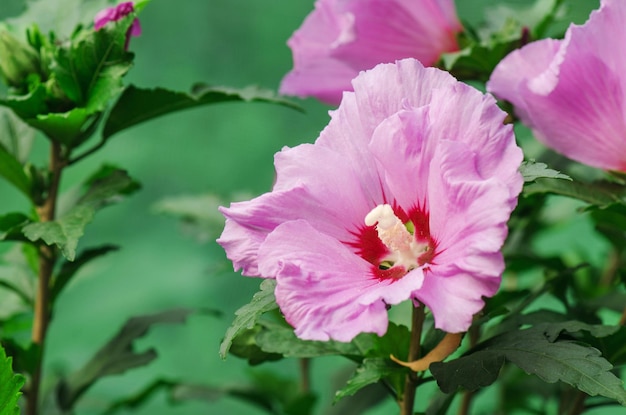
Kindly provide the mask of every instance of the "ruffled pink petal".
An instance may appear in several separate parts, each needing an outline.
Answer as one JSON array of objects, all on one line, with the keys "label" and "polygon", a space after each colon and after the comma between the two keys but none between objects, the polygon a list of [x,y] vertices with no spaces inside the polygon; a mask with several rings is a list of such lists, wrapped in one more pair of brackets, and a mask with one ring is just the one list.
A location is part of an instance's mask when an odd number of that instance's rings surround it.
[{"label": "ruffled pink petal", "polygon": [[487,84],[487,90],[495,95],[499,98],[511,102],[515,107],[516,114],[525,122],[529,121],[526,114],[525,103],[520,91],[522,86],[526,84],[529,80],[534,78],[545,72],[553,61],[559,50],[562,40],[544,39],[529,44],[520,49],[515,50],[505,57],[495,68]]},{"label": "ruffled pink petal", "polygon": [[358,333],[371,332],[383,335],[386,331],[388,322],[386,304],[395,304],[410,298],[410,293],[421,286],[423,275],[419,269],[398,280],[382,280],[375,278],[371,271],[372,265],[353,253],[350,249],[335,239],[316,230],[305,220],[285,222],[275,229],[266,239],[259,251],[259,269],[262,276],[277,278],[276,300],[287,321],[294,326],[296,333],[301,339],[351,341]]},{"label": "ruffled pink petal", "polygon": [[335,105],[341,101],[342,91],[353,90],[349,82],[361,71],[369,69],[380,63],[411,57],[418,59],[428,66],[433,65],[442,53],[457,50],[456,34],[463,29],[457,19],[453,0],[318,0],[313,11],[288,42],[294,57],[294,69],[283,80],[280,89],[282,93],[300,96],[312,96]]}]

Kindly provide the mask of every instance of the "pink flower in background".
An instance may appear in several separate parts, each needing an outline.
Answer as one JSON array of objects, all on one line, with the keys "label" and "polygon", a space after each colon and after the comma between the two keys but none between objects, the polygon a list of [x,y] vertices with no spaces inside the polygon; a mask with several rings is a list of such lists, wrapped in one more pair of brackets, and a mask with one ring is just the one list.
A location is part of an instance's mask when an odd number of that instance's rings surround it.
[{"label": "pink flower in background", "polygon": [[534,42],[508,55],[495,69],[487,86],[489,91],[501,98],[510,101],[520,119],[532,129],[536,137],[545,144],[570,158],[592,166],[604,169],[626,171],[626,55],[623,51],[626,40],[626,2],[622,0],[603,0],[599,10],[592,12],[589,20],[582,26],[570,25],[564,40],[547,39]]},{"label": "pink flower in background", "polygon": [[431,308],[437,327],[449,332],[467,331],[473,315],[484,306],[482,297],[495,294],[505,265],[500,250],[507,234],[507,222],[523,184],[518,169],[522,159],[521,150],[516,146],[511,126],[502,125],[505,115],[497,106],[493,98],[457,81],[446,72],[422,66],[416,59],[405,59],[392,64],[382,64],[360,75],[353,81],[354,93],[349,91],[316,142],[282,150],[275,156],[276,182],[272,191],[247,202],[234,203],[221,211],[228,220],[219,241],[237,270],[243,270],[243,275],[277,279],[276,300],[287,321],[294,326],[296,334],[303,339],[348,341],[361,332],[385,333],[388,326],[386,306],[414,298]]},{"label": "pink flower in background", "polygon": [[[94,29],[98,30],[105,26],[108,22],[117,21],[121,19],[134,11],[134,7],[132,2],[124,2],[113,7],[104,9],[97,13],[94,19]],[[126,48],[127,48],[131,36],[139,36],[141,33],[141,27],[138,19],[134,19],[130,28],[128,31],[126,41]]]},{"label": "pink flower in background", "polygon": [[393,62],[398,59],[412,57],[421,61],[423,65],[430,66],[436,63],[442,53],[458,50],[456,35],[463,29],[457,18],[453,0],[316,0],[315,9],[287,42],[293,53],[294,69],[284,77],[280,89],[281,93],[303,97],[312,96],[332,105],[339,105],[343,91],[353,90],[350,81],[362,70],[370,69],[379,63]]}]

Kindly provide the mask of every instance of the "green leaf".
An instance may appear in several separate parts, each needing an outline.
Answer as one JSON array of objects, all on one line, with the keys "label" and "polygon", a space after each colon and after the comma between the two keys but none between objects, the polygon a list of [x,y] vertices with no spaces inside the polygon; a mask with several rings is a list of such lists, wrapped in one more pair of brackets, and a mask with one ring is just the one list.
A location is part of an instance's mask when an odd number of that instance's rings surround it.
[{"label": "green leaf", "polygon": [[92,123],[96,118],[91,115],[88,111],[83,108],[76,108],[64,113],[50,113],[37,115],[36,117],[27,119],[28,124],[37,129],[45,133],[45,135],[55,141],[68,145],[72,145],[77,137],[80,137],[84,131],[88,130]]},{"label": "green leaf", "polygon": [[544,163],[535,162],[534,160],[523,161],[519,169],[519,170],[523,177],[525,182],[532,182],[540,178],[556,179],[560,179],[572,181],[572,179],[568,176],[559,172],[559,171],[551,169]]},{"label": "green leaf", "polygon": [[299,339],[295,334],[293,328],[274,323],[266,322],[261,322],[260,324],[266,329],[260,331],[256,337],[256,341],[259,347],[265,352],[278,354],[287,357],[309,358],[313,357],[333,355],[357,356],[361,353],[356,346],[350,343],[344,343],[330,340],[328,341],[311,341]]},{"label": "green leaf", "polygon": [[114,251],[117,251],[120,247],[112,245],[105,245],[100,247],[88,249],[82,252],[73,262],[65,261],[62,265],[60,270],[53,280],[50,296],[53,303],[71,279],[81,267],[95,259]]},{"label": "green leaf", "polygon": [[192,93],[178,92],[162,88],[146,89],[139,88],[131,85],[126,88],[111,111],[104,127],[103,134],[103,139],[107,139],[118,132],[143,122],[160,116],[178,111],[211,104],[234,101],[247,102],[251,101],[272,103],[294,108],[299,108],[286,100],[275,96],[273,92],[252,86],[240,90],[222,87],[210,87],[206,86],[196,87]]},{"label": "green leaf", "polygon": [[283,358],[282,354],[274,353],[270,353],[263,351],[257,343],[256,337],[264,328],[260,325],[256,325],[254,328],[242,331],[234,338],[230,348],[229,353],[238,357],[248,360],[248,365],[257,365],[266,362],[279,360]]},{"label": "green leaf", "polygon": [[251,302],[242,307],[235,312],[235,318],[233,322],[226,332],[225,337],[220,346],[219,352],[221,357],[225,358],[232,344],[234,338],[243,331],[248,329],[252,329],[262,314],[278,308],[275,301],[274,292],[276,281],[271,279],[265,279],[260,285],[260,291],[253,295]]},{"label": "green leaf", "polygon": [[10,214],[0,215],[0,240],[24,240],[22,232],[22,228],[27,224],[31,222],[30,218],[25,215],[21,213],[8,213]]},{"label": "green leaf", "polygon": [[67,96],[80,107],[85,107],[87,112],[91,114],[102,110],[111,98],[121,92],[121,79],[130,67],[133,55],[125,50],[125,46],[127,33],[135,17],[134,13],[117,21],[110,22],[98,31],[91,29],[84,29],[74,34],[68,46],[58,48],[56,52],[52,70],[53,75]]},{"label": "green leaf", "polygon": [[388,377],[394,376],[403,378],[407,374],[407,369],[401,367],[394,363],[389,358],[366,358],[356,370],[354,374],[348,381],[344,388],[336,392],[334,402],[336,402],[344,397],[352,395],[364,387],[377,382]]},{"label": "green leaf", "polygon": [[20,164],[24,164],[27,160],[35,137],[35,130],[29,126],[18,117],[16,116],[14,112],[6,108],[0,108],[0,146],[2,147],[17,160]]},{"label": "green leaf", "polygon": [[154,324],[177,324],[184,323],[191,311],[184,309],[176,309],[155,314],[136,317],[131,318],[117,334],[104,346],[94,356],[83,368],[58,384],[57,395],[60,408],[64,410],[70,410],[79,398],[85,392],[98,380],[103,377],[123,373],[130,369],[147,365],[157,357],[156,351],[151,349],[141,352],[134,351],[133,343],[137,339],[145,335]]},{"label": "green leaf", "polygon": [[41,114],[45,114],[49,112],[48,106],[46,103],[47,94],[45,86],[41,84],[39,84],[30,91],[27,95],[15,96],[10,96],[6,98],[0,99],[0,105],[11,109],[22,119],[27,122]]},{"label": "green leaf", "polygon": [[56,245],[70,262],[74,260],[79,239],[84,233],[84,228],[93,218],[97,210],[118,200],[123,196],[131,194],[141,187],[125,171],[111,166],[105,165],[90,177],[83,186],[85,190],[83,195],[78,198],[71,209],[54,221],[46,222],[37,222],[29,224],[23,227],[22,231],[27,238],[34,242],[42,240],[49,245]]},{"label": "green leaf", "polygon": [[84,234],[84,229],[87,224],[91,222],[95,213],[95,209],[91,206],[79,205],[74,208],[62,217],[54,221],[44,222],[37,222],[26,225],[23,229],[24,235],[30,240],[34,242],[41,239],[48,245],[56,245],[60,248],[62,253],[68,260],[73,261],[75,257],[79,238]]},{"label": "green leaf", "polygon": [[619,203],[624,204],[626,196],[626,189],[622,186],[616,183],[604,182],[585,183],[577,181],[558,180],[546,179],[536,179],[535,182],[524,187],[523,194],[527,196],[530,195],[544,193],[550,193],[577,199],[604,209],[614,203]]},{"label": "green leaf", "polygon": [[[529,329],[509,332],[495,337],[477,346],[477,351],[446,363],[433,363],[429,368],[443,392],[450,393],[461,387],[471,390],[490,384],[495,380],[505,359],[516,365],[529,374],[535,374],[544,381],[550,383],[562,381],[592,396],[600,395],[617,401],[626,406],[626,392],[622,386],[622,381],[611,372],[613,366],[601,356],[597,349],[570,341],[555,341],[555,334],[561,331],[591,329],[582,323],[565,322],[561,323],[542,324]],[[601,328],[600,334],[607,334]]]},{"label": "green leaf", "polygon": [[4,415],[19,414],[18,400],[21,394],[21,388],[24,384],[25,380],[23,376],[14,374],[12,370],[12,359],[7,357],[4,349],[0,344],[0,414]]},{"label": "green leaf", "polygon": [[30,199],[31,197],[30,193],[31,189],[31,181],[25,173],[23,167],[19,161],[0,144],[0,176],[4,177],[6,180]]}]

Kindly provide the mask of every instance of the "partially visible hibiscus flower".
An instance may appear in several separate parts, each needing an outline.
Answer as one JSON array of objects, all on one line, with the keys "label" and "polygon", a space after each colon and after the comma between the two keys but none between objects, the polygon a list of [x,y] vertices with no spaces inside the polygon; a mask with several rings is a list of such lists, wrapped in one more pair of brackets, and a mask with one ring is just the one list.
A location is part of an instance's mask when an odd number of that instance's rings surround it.
[{"label": "partially visible hibiscus flower", "polygon": [[276,302],[298,336],[304,339],[348,341],[361,332],[385,333],[388,325],[387,306],[413,298],[431,308],[437,327],[453,334],[467,330],[474,314],[483,309],[483,297],[492,296],[498,290],[504,265],[501,248],[507,234],[507,223],[524,181],[518,171],[523,152],[516,146],[511,126],[502,124],[505,117],[493,98],[455,80],[446,72],[422,66],[416,59],[405,59],[392,64],[382,64],[361,74],[353,81],[354,93],[349,91],[316,142],[281,151],[274,157],[277,177],[273,190],[250,201],[237,203],[221,210],[228,220],[219,241],[237,270],[243,270],[243,275],[277,279]]},{"label": "partially visible hibiscus flower", "polygon": [[[134,6],[132,2],[123,2],[116,6],[104,9],[97,13],[94,19],[94,29],[99,30],[108,23],[113,21],[117,21],[121,19],[134,11]],[[141,33],[141,28],[139,20],[135,18],[132,23],[132,24],[127,33],[125,46],[127,49],[131,36],[139,36]]]},{"label": "partially visible hibiscus flower", "polygon": [[315,9],[287,42],[293,52],[294,68],[283,80],[280,89],[283,94],[305,97],[312,96],[332,105],[339,105],[343,91],[352,90],[351,81],[362,70],[369,69],[380,63],[389,63],[399,59],[412,57],[421,61],[424,66],[431,66],[436,63],[442,53],[458,50],[456,35],[463,29],[457,18],[453,0],[316,0]]},{"label": "partially visible hibiscus flower", "polygon": [[505,57],[495,69],[487,85],[489,92],[512,103],[521,121],[530,127],[538,139],[548,146],[572,159],[601,169],[626,171],[626,55],[622,51],[626,42],[626,0],[602,0],[600,9],[593,12],[587,22],[582,26],[570,25],[563,40],[546,39],[533,42]]}]

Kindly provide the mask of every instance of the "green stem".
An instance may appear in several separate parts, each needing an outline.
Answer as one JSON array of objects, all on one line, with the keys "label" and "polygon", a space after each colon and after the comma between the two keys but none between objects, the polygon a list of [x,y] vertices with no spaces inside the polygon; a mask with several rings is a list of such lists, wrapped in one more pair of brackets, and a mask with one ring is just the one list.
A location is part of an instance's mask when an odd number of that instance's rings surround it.
[{"label": "green stem", "polygon": [[301,380],[300,383],[301,392],[307,395],[310,391],[310,365],[311,361],[308,357],[299,359],[300,375]]},{"label": "green stem", "polygon": [[[458,414],[461,415],[468,415],[470,410],[472,400],[474,396],[474,392],[466,390],[463,393],[462,399]],[[477,324],[475,324],[470,327],[468,334],[469,340],[469,348],[471,349],[476,346],[480,337],[480,326]]]},{"label": "green stem", "polygon": [[[39,247],[39,268],[38,283],[34,307],[32,338],[33,344],[38,347],[39,353],[31,379],[26,401],[26,415],[37,415],[39,411],[39,398],[44,347],[50,316],[50,281],[57,258],[57,254],[54,247],[42,244]],[[37,206],[37,212],[41,222],[53,221],[55,218],[59,187],[62,171],[66,164],[63,158],[61,145],[53,141],[51,148],[49,172],[50,172],[50,184],[46,195],[41,205]]]},{"label": "green stem", "polygon": [[[413,306],[412,317],[412,325],[409,349],[409,353],[407,361],[411,362],[419,359],[420,355],[421,337],[423,324],[425,317],[423,305]],[[413,415],[416,391],[418,383],[417,374],[412,371],[406,375],[405,381],[404,394],[398,401],[401,415]]]}]

